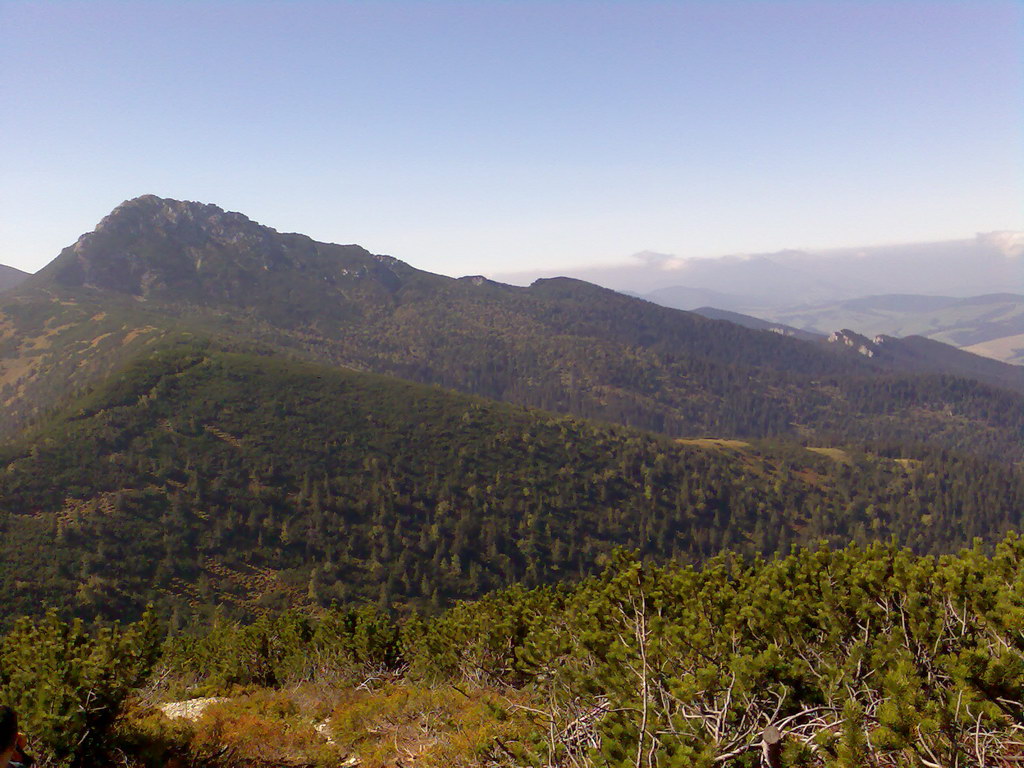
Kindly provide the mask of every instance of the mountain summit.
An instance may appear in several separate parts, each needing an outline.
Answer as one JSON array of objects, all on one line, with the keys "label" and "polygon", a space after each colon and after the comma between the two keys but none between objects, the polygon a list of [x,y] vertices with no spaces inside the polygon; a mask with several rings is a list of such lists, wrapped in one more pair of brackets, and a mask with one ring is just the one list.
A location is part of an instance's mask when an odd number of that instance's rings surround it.
[{"label": "mountain summit", "polygon": [[129,295],[138,299],[205,304],[225,304],[254,309],[268,309],[301,303],[325,294],[346,293],[356,279],[370,277],[377,292],[387,293],[398,287],[400,271],[412,269],[389,257],[375,257],[359,246],[321,244],[304,235],[282,234],[239,213],[225,211],[216,205],[168,199],[147,195],[123,202],[96,227],[63,252],[31,281],[35,285],[54,283],[63,287],[99,289]]}]

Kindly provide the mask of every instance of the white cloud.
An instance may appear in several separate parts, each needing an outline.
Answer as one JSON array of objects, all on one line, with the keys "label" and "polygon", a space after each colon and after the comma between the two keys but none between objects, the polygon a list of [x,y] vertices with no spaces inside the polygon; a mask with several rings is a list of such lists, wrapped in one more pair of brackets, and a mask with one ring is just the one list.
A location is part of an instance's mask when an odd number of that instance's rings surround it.
[{"label": "white cloud", "polygon": [[997,231],[986,233],[978,233],[977,238],[980,244],[993,248],[1007,257],[1012,258],[1024,256],[1024,231]]},{"label": "white cloud", "polygon": [[645,265],[654,269],[662,271],[673,271],[681,269],[685,267],[688,260],[680,257],[667,254],[650,251],[645,251],[633,254],[632,258],[641,262]]}]

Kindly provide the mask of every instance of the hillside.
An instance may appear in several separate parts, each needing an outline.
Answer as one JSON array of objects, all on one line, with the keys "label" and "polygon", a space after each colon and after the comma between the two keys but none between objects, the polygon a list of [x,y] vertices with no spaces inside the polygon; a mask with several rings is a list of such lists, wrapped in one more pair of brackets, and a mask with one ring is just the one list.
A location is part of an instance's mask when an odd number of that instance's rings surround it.
[{"label": "hillside", "polygon": [[823,538],[863,541],[892,534],[923,551],[948,551],[981,536],[990,538],[1018,525],[1024,508],[1024,475],[1004,465],[920,450],[888,449],[885,454],[714,441],[684,441],[547,414],[372,375],[183,343],[140,361],[0,455],[6,471],[0,474],[0,583],[12,616],[53,604],[86,616],[131,617],[150,599],[182,617],[223,603],[232,615],[249,616],[283,606],[364,600],[435,610],[449,601],[512,583],[538,584],[591,573],[617,547],[636,548],[647,557],[697,562],[727,546],[748,553],[784,550],[793,542]]},{"label": "hillside", "polygon": [[0,292],[6,291],[15,287],[23,282],[30,276],[30,274],[18,269],[4,265],[0,265]]},{"label": "hillside", "polygon": [[[917,335],[899,337],[879,333],[871,337],[850,329],[851,325],[839,326],[840,330],[822,334],[740,313],[708,307],[693,310],[695,314],[713,319],[724,320],[752,329],[766,331],[807,341],[847,347],[873,360],[882,367],[903,372],[945,374],[979,380],[1014,391],[1024,391],[1024,367],[1005,363],[974,351],[969,347],[961,349],[925,336]],[[915,299],[928,299],[929,297],[888,297],[896,304],[904,298],[912,305]],[[997,344],[1013,341],[1012,337],[991,342]]]},{"label": "hillside", "polygon": [[1023,458],[1024,399],[995,387],[1016,386],[1006,377],[989,377],[986,383],[951,378],[944,365],[910,367],[884,354],[870,359],[838,344],[828,348],[666,308],[571,279],[550,279],[520,289],[476,277],[455,279],[423,272],[391,257],[374,255],[360,247],[323,244],[301,235],[282,234],[215,206],[145,197],[126,202],[0,303],[4,345],[0,357],[7,435],[58,402],[61,396],[95,383],[144,347],[174,331],[224,338],[337,366],[373,371],[515,403],[682,436],[805,436],[815,440],[899,438]]},{"label": "hillside", "polygon": [[775,323],[752,316],[704,305],[693,310],[694,313],[710,319],[725,320],[752,329],[770,331],[785,336],[790,336],[807,341],[818,341],[823,339],[825,334],[811,332],[795,327],[779,323]]},{"label": "hillside", "polygon": [[826,333],[839,328],[851,328],[868,336],[883,335],[899,337],[922,336],[1005,362],[1017,364],[1024,362],[1024,343],[1019,339],[1024,332],[1024,296],[1011,293],[999,293],[964,298],[909,295],[881,295],[811,306],[807,305],[754,311],[755,315],[776,323],[791,324],[809,330]]}]

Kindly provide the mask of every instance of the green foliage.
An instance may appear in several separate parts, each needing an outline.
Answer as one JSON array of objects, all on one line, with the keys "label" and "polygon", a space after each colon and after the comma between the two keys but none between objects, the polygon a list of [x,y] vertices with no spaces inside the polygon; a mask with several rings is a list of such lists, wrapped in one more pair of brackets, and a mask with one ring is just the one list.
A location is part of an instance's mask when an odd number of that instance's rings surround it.
[{"label": "green foliage", "polygon": [[[529,693],[529,705],[519,710],[533,725],[507,747],[520,763],[626,766],[758,766],[762,734],[770,725],[782,732],[784,765],[823,768],[936,765],[985,768],[1017,754],[1017,734],[1024,720],[1024,599],[1024,539],[1011,534],[988,556],[978,546],[954,556],[922,557],[891,544],[807,549],[770,561],[721,554],[699,569],[680,565],[656,566],[618,551],[601,574],[572,588],[505,589],[477,601],[461,602],[440,616],[405,623],[400,663],[408,663],[410,680]],[[383,704],[367,693],[350,713],[380,712]]]},{"label": "green foliage", "polygon": [[868,542],[893,535],[920,552],[949,552],[979,536],[991,540],[1018,526],[1024,506],[1024,472],[999,462],[893,445],[874,452],[850,449],[837,460],[793,445],[672,441],[655,435],[526,410],[389,379],[188,344],[148,358],[0,455],[7,468],[0,476],[0,583],[14,614],[31,613],[48,603],[83,617],[133,618],[151,601],[181,624],[198,612],[212,621],[217,605],[228,619],[249,619],[293,607],[363,602],[435,613],[454,599],[474,597],[516,582],[529,586],[580,578],[597,570],[616,546],[636,547],[644,558],[698,563],[726,547],[747,554],[785,552],[795,543],[820,540]]},{"label": "green foliage", "polygon": [[431,622],[411,622],[405,630],[405,653],[414,676],[429,679],[459,679],[476,684],[505,685],[521,684],[532,675],[523,666],[524,643],[527,637],[537,637],[541,626],[558,615],[567,598],[567,592],[562,588],[550,587],[527,590],[518,585],[471,602],[460,602]]},{"label": "green foliage", "polygon": [[[947,766],[987,768],[1017,757],[1024,711],[1024,538],[1011,534],[988,555],[978,546],[954,556],[918,556],[893,544],[803,549],[773,561],[721,553],[699,568],[682,564],[656,565],[619,550],[601,573],[570,587],[508,588],[476,601],[461,602],[439,616],[396,621],[373,607],[331,610],[315,615],[289,611],[244,625],[224,620],[172,636],[164,647],[159,677],[173,694],[229,693],[237,699],[191,729],[171,728],[146,716],[118,731],[119,747],[157,754],[171,748],[213,755],[218,743],[232,744],[239,754],[261,755],[261,740],[277,736],[319,755],[311,725],[335,711],[330,727],[339,744],[373,764],[387,764],[397,752],[432,754],[439,764],[492,760],[539,766],[758,766],[765,729],[781,732],[784,766],[808,768]],[[139,683],[153,656],[155,629],[151,617],[138,626],[85,633],[80,624],[63,624],[52,614],[35,624],[23,619],[3,642],[0,660],[5,699],[25,714],[27,728],[57,764],[81,764],[101,751],[130,686]]]},{"label": "green foliage", "polygon": [[80,621],[65,624],[52,611],[36,623],[23,617],[0,644],[0,698],[19,713],[23,729],[45,748],[44,756],[52,765],[92,766],[108,757],[107,739],[114,724],[122,713],[129,693],[146,678],[157,656],[161,633],[153,613],[147,613],[138,623],[122,629],[116,626],[87,632]]},{"label": "green foliage", "polygon": [[170,637],[163,651],[161,668],[172,677],[177,690],[181,695],[226,693],[240,687],[268,687],[305,682],[343,686],[358,682],[375,673],[392,673],[402,666],[400,628],[373,605],[350,609],[333,607],[314,618],[296,611],[289,611],[273,616],[264,616],[247,625],[218,618],[211,626]]},{"label": "green foliage", "polygon": [[[1013,754],[1023,713],[1024,646],[1021,642],[1024,539],[1011,535],[989,559],[978,548],[942,558],[919,557],[890,545],[804,550],[774,561],[747,561],[725,554],[699,570],[677,566],[655,567],[622,555],[599,577],[584,582],[547,611],[533,614],[527,632],[506,632],[503,646],[513,650],[519,682],[535,689],[546,705],[536,718],[537,765],[551,758],[586,765],[757,765],[762,731],[771,724],[783,732],[786,766],[990,766]],[[461,635],[425,634],[428,653],[450,671],[476,667],[479,652]],[[470,630],[496,613],[486,600],[461,606],[432,622],[439,628],[456,621]],[[544,603],[529,592],[507,592],[502,599],[520,603],[503,611],[514,614]],[[500,648],[501,636],[486,641]]]}]

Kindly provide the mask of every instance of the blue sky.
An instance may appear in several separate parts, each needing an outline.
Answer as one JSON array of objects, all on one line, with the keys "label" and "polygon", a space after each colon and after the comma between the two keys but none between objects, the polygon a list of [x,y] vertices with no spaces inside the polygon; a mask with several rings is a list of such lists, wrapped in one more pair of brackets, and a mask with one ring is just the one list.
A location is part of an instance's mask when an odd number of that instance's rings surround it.
[{"label": "blue sky", "polygon": [[353,242],[445,274],[493,273],[621,261],[643,249],[685,256],[966,238],[981,230],[1024,229],[1024,4],[1016,2],[491,2],[23,2],[0,0],[0,262],[35,271],[124,199],[147,193],[216,203],[284,231],[301,231],[323,241]]}]

